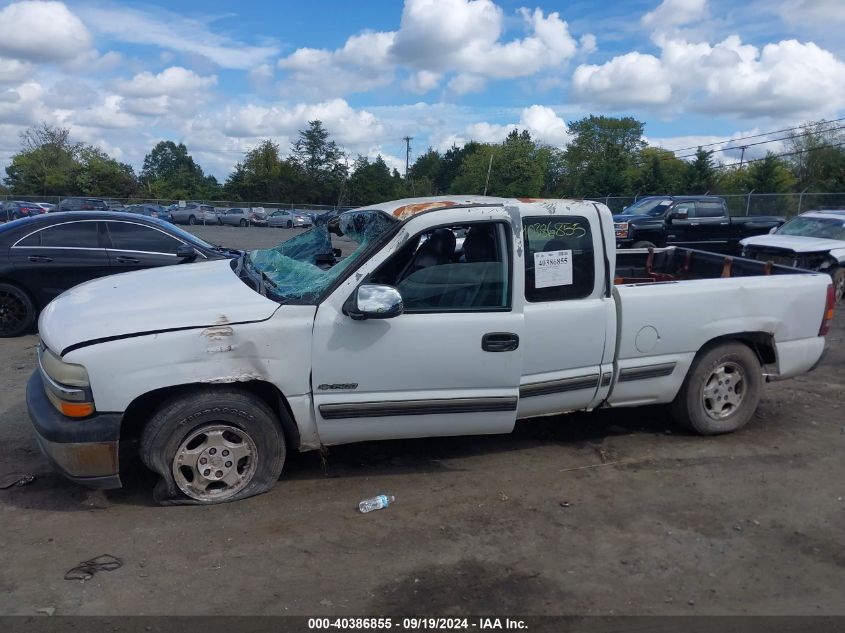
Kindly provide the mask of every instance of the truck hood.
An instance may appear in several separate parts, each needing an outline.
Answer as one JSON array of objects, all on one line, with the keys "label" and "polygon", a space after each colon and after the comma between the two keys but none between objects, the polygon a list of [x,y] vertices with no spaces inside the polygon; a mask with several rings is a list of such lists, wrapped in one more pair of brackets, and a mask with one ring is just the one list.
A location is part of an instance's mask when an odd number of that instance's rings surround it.
[{"label": "truck hood", "polygon": [[42,311],[39,321],[39,335],[49,348],[61,354],[70,347],[101,340],[107,340],[171,330],[223,325],[267,319],[279,308],[279,304],[253,291],[234,274],[228,259],[197,263],[176,265],[109,276],[86,282],[67,291],[55,299]]},{"label": "truck hood", "polygon": [[661,222],[663,217],[654,217],[646,215],[614,215],[614,222],[621,222],[638,223],[646,221],[650,221]]},{"label": "truck hood", "polygon": [[811,237],[771,234],[747,238],[740,241],[743,246],[762,247],[767,247],[791,250],[796,253],[823,252],[828,251],[845,249],[845,242],[838,240]]}]

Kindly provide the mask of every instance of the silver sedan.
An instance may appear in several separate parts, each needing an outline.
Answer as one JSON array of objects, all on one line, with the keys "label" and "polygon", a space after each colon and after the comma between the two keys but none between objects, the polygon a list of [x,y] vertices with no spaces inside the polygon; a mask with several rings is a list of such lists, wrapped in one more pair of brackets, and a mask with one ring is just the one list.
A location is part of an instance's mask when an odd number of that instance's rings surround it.
[{"label": "silver sedan", "polygon": [[291,228],[298,227],[309,227],[313,224],[310,217],[292,211],[284,210],[279,210],[271,213],[267,218],[268,226],[271,227]]}]

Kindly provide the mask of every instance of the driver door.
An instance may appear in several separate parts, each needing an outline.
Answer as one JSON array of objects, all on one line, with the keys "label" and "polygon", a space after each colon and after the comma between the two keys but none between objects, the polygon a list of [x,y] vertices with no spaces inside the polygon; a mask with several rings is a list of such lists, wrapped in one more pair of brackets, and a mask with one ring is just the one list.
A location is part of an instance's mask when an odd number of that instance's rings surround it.
[{"label": "driver door", "polygon": [[[424,215],[410,220],[403,231],[318,306],[313,335],[312,386],[316,420],[322,443],[335,444],[365,440],[510,432],[515,423],[522,363],[523,325],[521,287],[515,288],[514,266],[522,266],[521,255],[515,263],[509,219],[502,208],[491,209],[492,221],[471,224],[491,235],[484,261],[474,262],[455,252],[456,240],[451,238],[452,253],[440,259],[418,257],[434,230],[466,225],[467,214],[456,209],[439,215],[447,224],[432,228]],[[406,311],[395,318],[355,320],[344,313],[343,305],[361,284],[369,282],[395,286],[402,295]]]}]

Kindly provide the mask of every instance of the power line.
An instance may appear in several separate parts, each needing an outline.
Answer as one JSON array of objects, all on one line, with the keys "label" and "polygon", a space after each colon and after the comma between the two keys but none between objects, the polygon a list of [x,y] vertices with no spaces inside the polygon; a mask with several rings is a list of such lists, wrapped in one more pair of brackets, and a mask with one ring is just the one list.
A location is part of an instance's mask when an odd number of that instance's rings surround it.
[{"label": "power line", "polygon": [[[845,140],[844,142],[814,147],[795,151],[776,154],[772,154],[766,157],[755,159],[746,160],[744,164],[748,164],[765,160],[768,158],[779,158],[807,153],[814,151],[825,149],[830,149],[845,146]],[[714,169],[718,169],[737,166],[741,166],[742,162],[736,163],[714,165]]]},{"label": "power line", "polygon": [[845,117],[829,120],[822,120],[811,122],[788,128],[752,135],[740,137],[734,137],[721,141],[670,150],[666,150],[674,153],[678,152],[707,147],[729,143],[787,132],[798,129],[806,128],[806,127],[823,123],[833,123],[845,121]]}]

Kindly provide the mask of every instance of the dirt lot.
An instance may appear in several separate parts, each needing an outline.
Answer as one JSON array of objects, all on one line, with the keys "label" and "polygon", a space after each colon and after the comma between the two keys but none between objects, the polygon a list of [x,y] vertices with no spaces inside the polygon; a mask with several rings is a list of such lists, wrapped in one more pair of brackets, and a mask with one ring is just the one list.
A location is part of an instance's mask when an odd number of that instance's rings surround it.
[{"label": "dirt lot", "polygon": [[[38,609],[54,607],[56,614],[357,614],[361,615],[540,614],[845,614],[845,459],[845,310],[839,310],[823,365],[806,377],[766,386],[760,410],[749,426],[734,435],[711,438],[692,437],[673,429],[661,409],[609,411],[524,422],[511,435],[370,443],[331,449],[324,464],[316,453],[290,455],[283,478],[271,493],[234,504],[212,507],[155,507],[151,500],[151,480],[120,491],[98,492],[75,486],[52,472],[33,440],[24,406],[23,387],[35,364],[35,336],[0,341],[4,370],[0,387],[0,472],[32,473],[38,478],[28,486],[0,491],[0,614],[36,614]],[[210,240],[240,247],[270,245],[289,233],[275,230],[199,227],[196,232]],[[66,571],[81,561],[106,553],[122,558],[125,566],[83,582],[62,580]],[[397,495],[396,506],[367,515],[357,514],[356,502],[383,490]]]}]

